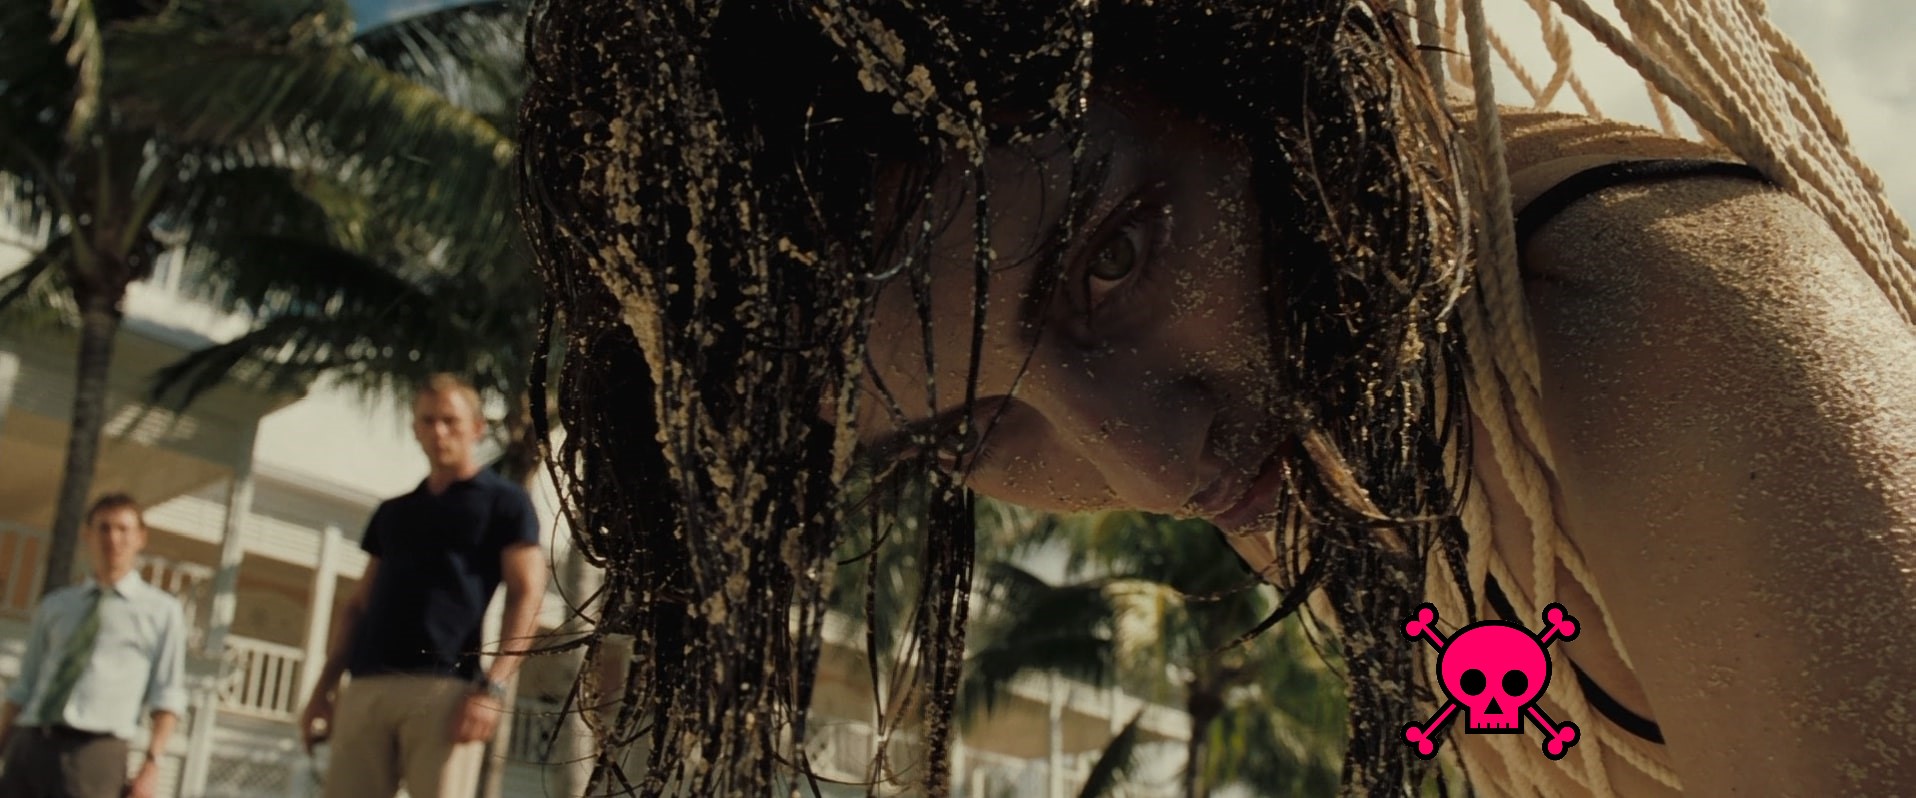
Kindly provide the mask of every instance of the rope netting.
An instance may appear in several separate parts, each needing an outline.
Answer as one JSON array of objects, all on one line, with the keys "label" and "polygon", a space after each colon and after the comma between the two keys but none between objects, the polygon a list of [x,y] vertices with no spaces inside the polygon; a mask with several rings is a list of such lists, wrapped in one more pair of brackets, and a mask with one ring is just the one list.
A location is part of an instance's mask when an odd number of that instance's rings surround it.
[{"label": "rope netting", "polygon": [[[1585,0],[1523,0],[1536,25],[1492,25],[1483,0],[1397,0],[1398,11],[1413,18],[1426,69],[1454,98],[1475,107],[1474,138],[1481,175],[1477,289],[1460,307],[1460,321],[1472,358],[1470,385],[1472,408],[1485,425],[1500,470],[1532,526],[1533,562],[1497,562],[1489,536],[1489,512],[1479,498],[1465,508],[1472,595],[1482,595],[1487,574],[1513,585],[1512,569],[1530,567],[1533,590],[1509,597],[1524,618],[1536,618],[1556,595],[1559,569],[1575,578],[1607,615],[1606,601],[1576,548],[1565,539],[1551,502],[1554,461],[1542,423],[1539,357],[1529,329],[1514,232],[1513,205],[1499,105],[1605,115],[1579,73],[1593,62],[1573,49],[1572,25],[1588,33],[1603,49],[1641,76],[1656,125],[1671,136],[1694,135],[1755,167],[1822,217],[1906,321],[1916,325],[1916,244],[1906,223],[1891,205],[1880,176],[1861,160],[1807,57],[1771,20],[1764,0],[1615,0],[1598,8]],[[1568,774],[1596,794],[1611,794],[1606,762],[1614,756],[1672,788],[1681,786],[1668,765],[1596,724],[1587,724],[1581,765],[1546,771],[1529,745],[1507,736],[1492,738],[1514,791],[1551,789]],[[1577,685],[1553,691],[1571,713],[1589,716],[1589,701]],[[1545,57],[1526,61],[1519,46],[1533,35]],[[1610,623],[1612,645],[1627,665],[1630,656]],[[1499,83],[1519,88],[1517,96],[1498,96]],[[1443,581],[1451,572],[1433,568],[1434,577]]]}]

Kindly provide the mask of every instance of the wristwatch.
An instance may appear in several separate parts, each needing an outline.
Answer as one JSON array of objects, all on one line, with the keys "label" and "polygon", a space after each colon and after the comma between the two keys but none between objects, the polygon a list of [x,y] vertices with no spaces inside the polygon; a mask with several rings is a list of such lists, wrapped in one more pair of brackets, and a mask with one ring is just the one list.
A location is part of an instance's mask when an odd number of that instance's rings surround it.
[{"label": "wristwatch", "polygon": [[475,683],[476,692],[482,692],[502,702],[506,697],[507,689],[503,683],[489,678],[483,678]]}]

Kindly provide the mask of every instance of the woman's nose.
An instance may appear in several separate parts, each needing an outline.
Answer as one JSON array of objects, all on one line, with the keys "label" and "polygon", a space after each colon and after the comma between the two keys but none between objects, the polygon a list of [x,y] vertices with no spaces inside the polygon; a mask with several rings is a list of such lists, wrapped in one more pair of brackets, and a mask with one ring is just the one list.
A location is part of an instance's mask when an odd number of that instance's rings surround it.
[{"label": "woman's nose", "polygon": [[1174,515],[1187,506],[1192,496],[1209,486],[1224,470],[1205,449],[1217,410],[1206,390],[1191,380],[1154,380],[1135,373],[1114,372],[1096,377],[1082,376],[1049,381],[1044,411],[1051,418],[1063,445],[1097,469],[1107,485],[1128,508]]}]

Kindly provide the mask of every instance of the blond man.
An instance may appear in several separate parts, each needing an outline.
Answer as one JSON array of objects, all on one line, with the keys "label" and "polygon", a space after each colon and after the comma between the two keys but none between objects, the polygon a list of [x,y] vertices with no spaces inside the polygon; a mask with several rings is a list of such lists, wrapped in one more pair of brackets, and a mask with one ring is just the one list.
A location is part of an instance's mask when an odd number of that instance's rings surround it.
[{"label": "blond man", "polygon": [[[367,568],[335,628],[326,663],[299,724],[307,747],[330,737],[333,750],[323,789],[325,798],[391,798],[402,785],[414,798],[471,798],[476,788],[484,742],[492,735],[504,711],[505,683],[517,672],[534,629],[546,576],[536,515],[524,489],[481,466],[474,451],[486,430],[477,392],[465,380],[443,375],[435,377],[415,396],[412,428],[431,470],[415,490],[381,503],[369,522],[361,545],[369,556]],[[500,652],[486,669],[481,669],[481,631],[487,606],[501,583],[507,588]],[[342,674],[352,675],[342,689]]]}]

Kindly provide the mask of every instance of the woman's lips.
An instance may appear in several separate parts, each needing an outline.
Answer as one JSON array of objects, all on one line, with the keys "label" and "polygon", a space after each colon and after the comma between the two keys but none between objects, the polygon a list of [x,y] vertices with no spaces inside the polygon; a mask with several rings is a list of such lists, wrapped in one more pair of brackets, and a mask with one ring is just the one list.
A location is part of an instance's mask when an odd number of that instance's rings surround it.
[{"label": "woman's lips", "polygon": [[1273,457],[1264,464],[1263,469],[1250,484],[1232,504],[1206,516],[1215,526],[1227,532],[1232,532],[1252,523],[1271,512],[1275,507],[1275,498],[1281,483],[1282,470],[1278,466],[1277,458]]}]

